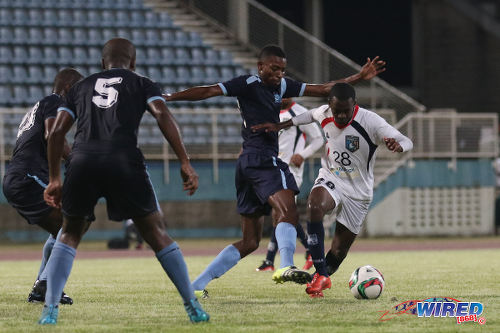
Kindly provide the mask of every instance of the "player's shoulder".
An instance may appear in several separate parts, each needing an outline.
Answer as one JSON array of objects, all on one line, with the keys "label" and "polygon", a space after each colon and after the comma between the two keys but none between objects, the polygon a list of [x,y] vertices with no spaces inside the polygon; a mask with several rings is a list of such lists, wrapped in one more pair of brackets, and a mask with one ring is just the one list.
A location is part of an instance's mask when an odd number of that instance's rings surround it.
[{"label": "player's shoulder", "polygon": [[329,110],[329,105],[327,104],[325,104],[311,110],[313,118],[317,120],[323,119],[328,117],[327,113]]},{"label": "player's shoulder", "polygon": [[383,118],[373,111],[360,107],[359,107],[356,115],[355,120],[357,120],[370,123],[374,123],[385,122]]}]

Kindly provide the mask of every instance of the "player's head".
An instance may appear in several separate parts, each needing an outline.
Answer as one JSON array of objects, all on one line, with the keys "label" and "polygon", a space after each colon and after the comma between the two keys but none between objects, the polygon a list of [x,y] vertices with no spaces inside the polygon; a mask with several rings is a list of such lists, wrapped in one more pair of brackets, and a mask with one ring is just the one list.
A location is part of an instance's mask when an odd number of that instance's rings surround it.
[{"label": "player's head", "polygon": [[61,96],[65,95],[69,90],[75,83],[83,78],[83,77],[76,69],[72,68],[65,68],[59,71],[54,80],[53,92]]},{"label": "player's head", "polygon": [[266,45],[261,51],[259,55],[258,62],[258,73],[261,79],[264,84],[269,85],[275,86],[280,84],[281,80],[284,76],[287,62],[285,53],[279,46],[273,45]]},{"label": "player's head", "polygon": [[329,100],[328,98],[330,109],[331,109],[336,123],[341,126],[347,125],[351,119],[353,115],[354,108],[356,103],[356,96],[354,88],[350,84],[346,83],[336,83],[332,88],[329,95]]},{"label": "player's head", "polygon": [[283,98],[281,102],[281,110],[285,110],[290,108],[294,102],[292,98]]},{"label": "player's head", "polygon": [[128,40],[123,38],[113,38],[105,43],[102,52],[102,65],[103,69],[118,68],[122,68],[129,69],[133,71],[135,70],[136,52],[134,45]]}]

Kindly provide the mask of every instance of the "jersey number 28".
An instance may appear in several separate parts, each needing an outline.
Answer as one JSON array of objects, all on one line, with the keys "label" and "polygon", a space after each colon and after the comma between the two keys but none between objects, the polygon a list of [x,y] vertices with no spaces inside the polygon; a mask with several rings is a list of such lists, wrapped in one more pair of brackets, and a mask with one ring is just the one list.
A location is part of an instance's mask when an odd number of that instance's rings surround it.
[{"label": "jersey number 28", "polygon": [[118,91],[111,86],[122,83],[122,77],[108,78],[110,79],[101,78],[97,79],[95,86],[95,91],[100,94],[97,96],[93,96],[92,101],[94,104],[101,108],[108,108],[115,104],[118,98]]}]

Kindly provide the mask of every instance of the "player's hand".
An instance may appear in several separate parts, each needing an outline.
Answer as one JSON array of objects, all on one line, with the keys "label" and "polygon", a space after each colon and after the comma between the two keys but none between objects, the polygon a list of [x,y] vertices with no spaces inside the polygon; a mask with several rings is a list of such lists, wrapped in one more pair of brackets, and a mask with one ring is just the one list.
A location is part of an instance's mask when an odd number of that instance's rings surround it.
[{"label": "player's hand", "polygon": [[188,195],[193,195],[196,191],[198,187],[198,178],[199,178],[196,172],[189,162],[181,165],[181,176],[183,180],[183,190],[188,192]]},{"label": "player's hand", "polygon": [[280,129],[278,125],[279,124],[271,123],[265,123],[261,124],[255,125],[251,127],[253,133],[254,132],[263,131],[267,133],[268,132],[278,132]]},{"label": "player's hand", "polygon": [[393,138],[384,138],[384,141],[388,149],[393,152],[403,152],[403,149],[399,143]]},{"label": "player's hand", "polygon": [[62,190],[62,186],[61,181],[53,181],[48,184],[44,191],[44,199],[49,206],[60,209],[61,207]]},{"label": "player's hand", "polygon": [[304,158],[299,154],[293,154],[290,160],[290,163],[296,166],[296,167],[300,167],[304,161]]},{"label": "player's hand", "polygon": [[387,69],[385,68],[386,62],[384,61],[379,59],[379,56],[377,56],[372,60],[368,57],[366,62],[361,69],[359,73],[363,80],[369,80],[381,73],[385,71]]}]

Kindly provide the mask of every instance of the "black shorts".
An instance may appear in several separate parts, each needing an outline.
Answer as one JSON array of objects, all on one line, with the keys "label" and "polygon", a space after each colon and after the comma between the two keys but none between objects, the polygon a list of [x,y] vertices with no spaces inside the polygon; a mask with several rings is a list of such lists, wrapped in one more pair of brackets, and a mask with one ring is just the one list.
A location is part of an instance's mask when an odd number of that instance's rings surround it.
[{"label": "black shorts", "polygon": [[99,154],[75,152],[71,154],[71,158],[67,166],[63,188],[62,201],[62,211],[64,215],[72,217],[85,217],[93,215],[94,208],[99,198],[103,197],[106,201],[109,220],[120,221],[127,219],[145,216],[159,210],[159,206],[145,166],[144,159],[140,151],[136,150],[132,152],[126,151],[109,154]]},{"label": "black shorts", "polygon": [[3,192],[9,204],[16,209],[19,214],[28,221],[29,224],[37,224],[51,212],[53,208],[47,205],[43,198],[43,193],[47,183],[47,178],[46,176],[18,173],[7,173],[3,180]]},{"label": "black shorts", "polygon": [[239,214],[250,214],[257,213],[265,215],[269,214],[271,210],[271,206],[267,202],[269,197],[280,190],[287,189],[293,190],[296,195],[299,191],[294,178],[289,169],[288,165],[276,157],[249,153],[241,155],[238,159],[236,170],[235,181],[237,192],[237,209]]}]

